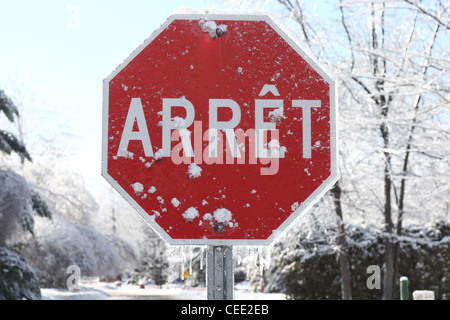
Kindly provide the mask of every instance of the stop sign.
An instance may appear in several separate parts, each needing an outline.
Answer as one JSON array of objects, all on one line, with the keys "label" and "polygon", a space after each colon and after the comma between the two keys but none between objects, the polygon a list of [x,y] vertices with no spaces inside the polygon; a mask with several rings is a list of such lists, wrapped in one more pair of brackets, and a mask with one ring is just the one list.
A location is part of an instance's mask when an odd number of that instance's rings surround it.
[{"label": "stop sign", "polygon": [[215,245],[269,244],[335,183],[337,174],[335,82],[301,46],[267,15],[178,14],[172,16],[104,80],[102,174],[106,179],[166,241],[172,244]]}]

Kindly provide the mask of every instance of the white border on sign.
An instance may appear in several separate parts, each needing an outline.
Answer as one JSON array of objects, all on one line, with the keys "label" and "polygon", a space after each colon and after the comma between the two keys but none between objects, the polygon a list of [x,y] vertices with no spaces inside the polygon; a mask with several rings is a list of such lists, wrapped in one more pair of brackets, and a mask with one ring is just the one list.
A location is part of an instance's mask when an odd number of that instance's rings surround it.
[{"label": "white border on sign", "polygon": [[[183,245],[202,246],[211,245],[215,246],[224,245],[252,246],[265,245],[271,245],[291,228],[337,181],[339,177],[338,171],[337,120],[337,82],[331,74],[315,58],[310,52],[309,48],[305,48],[283,25],[267,13],[256,14],[223,12],[204,13],[200,12],[173,14],[138,47],[110,74],[103,80],[103,104],[102,127],[102,175],[121,196],[125,198],[146,222],[170,245]],[[260,21],[266,22],[306,61],[314,68],[330,86],[330,138],[331,174],[280,226],[277,230],[273,231],[271,236],[264,240],[244,239],[172,239],[165,230],[158,225],[140,206],[107,172],[108,122],[109,82],[150,43],[175,20],[197,20],[202,18],[208,20]]]}]

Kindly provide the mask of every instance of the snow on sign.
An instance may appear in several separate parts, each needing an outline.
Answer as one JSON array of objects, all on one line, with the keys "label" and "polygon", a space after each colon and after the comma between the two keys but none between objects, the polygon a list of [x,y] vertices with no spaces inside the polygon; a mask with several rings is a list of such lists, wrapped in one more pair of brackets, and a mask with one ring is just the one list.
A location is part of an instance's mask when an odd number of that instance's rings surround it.
[{"label": "snow on sign", "polygon": [[172,244],[211,245],[252,245],[269,244],[335,183],[337,174],[335,82],[301,46],[267,15],[203,14],[178,14],[172,16],[104,80],[102,174],[107,180],[165,240]]}]

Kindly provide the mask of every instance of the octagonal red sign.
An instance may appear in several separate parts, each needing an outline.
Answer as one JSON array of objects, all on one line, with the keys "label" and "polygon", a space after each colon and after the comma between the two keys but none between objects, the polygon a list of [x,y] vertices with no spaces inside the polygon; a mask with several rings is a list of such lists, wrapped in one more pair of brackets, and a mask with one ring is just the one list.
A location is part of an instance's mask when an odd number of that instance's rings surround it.
[{"label": "octagonal red sign", "polygon": [[267,15],[180,14],[172,16],[104,80],[102,174],[107,180],[165,240],[172,244],[216,245],[233,244],[269,244],[333,185],[337,179],[336,104],[335,82],[301,46]]}]

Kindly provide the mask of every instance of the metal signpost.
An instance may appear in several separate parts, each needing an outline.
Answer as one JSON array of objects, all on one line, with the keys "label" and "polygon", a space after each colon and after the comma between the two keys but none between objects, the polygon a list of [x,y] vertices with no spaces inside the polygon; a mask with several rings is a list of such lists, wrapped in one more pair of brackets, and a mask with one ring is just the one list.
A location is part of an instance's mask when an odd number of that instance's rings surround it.
[{"label": "metal signpost", "polygon": [[232,246],[209,246],[207,252],[207,271],[206,275],[207,291],[207,296],[208,300],[233,300],[234,292],[233,293],[234,283],[233,261],[232,252]]},{"label": "metal signpost", "polygon": [[336,85],[333,79],[302,46],[299,42],[269,16],[253,14],[188,13],[172,15],[104,80],[103,95],[103,122],[102,175],[136,210],[147,223],[169,244],[207,246],[207,273],[208,299],[233,299],[232,245],[269,245],[284,232],[337,181],[336,100]]}]

